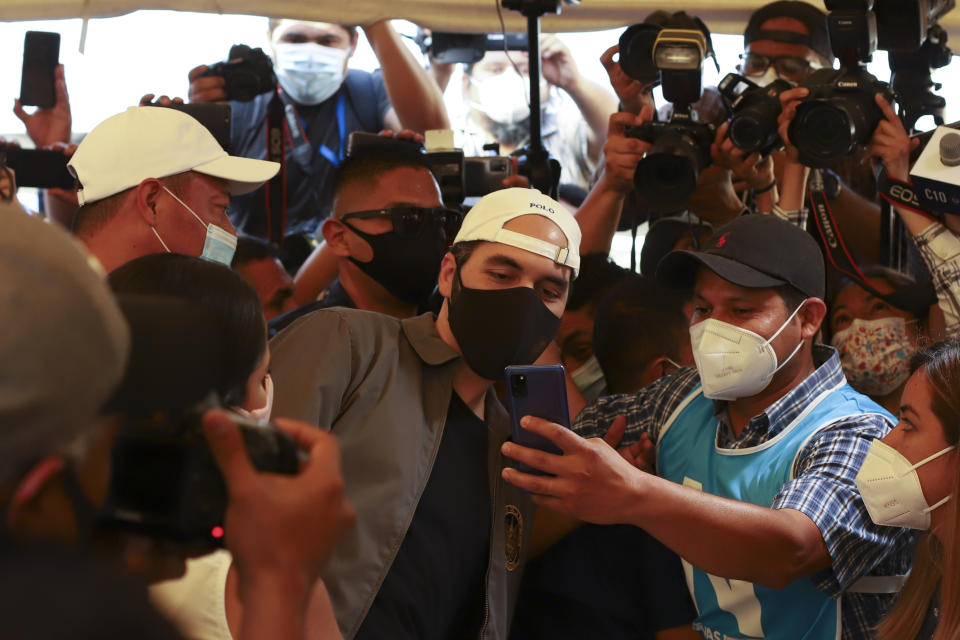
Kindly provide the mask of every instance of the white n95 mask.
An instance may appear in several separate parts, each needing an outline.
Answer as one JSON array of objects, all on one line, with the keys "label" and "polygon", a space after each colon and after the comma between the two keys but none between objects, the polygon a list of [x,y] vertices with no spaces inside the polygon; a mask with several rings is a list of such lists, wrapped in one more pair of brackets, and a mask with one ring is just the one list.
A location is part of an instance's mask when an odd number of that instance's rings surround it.
[{"label": "white n95 mask", "polygon": [[711,399],[731,401],[755,395],[764,390],[774,375],[802,348],[802,340],[788,357],[778,365],[776,355],[771,343],[792,320],[803,305],[802,302],[769,340],[751,331],[713,318],[700,322],[690,327],[691,344],[694,358],[700,377],[704,396]]},{"label": "white n95 mask", "polygon": [[930,512],[947,502],[951,496],[946,496],[932,506],[927,505],[916,469],[956,448],[951,445],[913,465],[902,454],[882,441],[878,439],[873,441],[855,480],[869,514],[875,524],[925,530],[930,528]]},{"label": "white n95 mask", "polygon": [[297,103],[309,106],[319,104],[333,95],[344,81],[344,65],[347,58],[347,51],[336,47],[330,47],[312,43],[288,43],[280,42],[274,48],[276,61],[275,72],[283,91]]}]

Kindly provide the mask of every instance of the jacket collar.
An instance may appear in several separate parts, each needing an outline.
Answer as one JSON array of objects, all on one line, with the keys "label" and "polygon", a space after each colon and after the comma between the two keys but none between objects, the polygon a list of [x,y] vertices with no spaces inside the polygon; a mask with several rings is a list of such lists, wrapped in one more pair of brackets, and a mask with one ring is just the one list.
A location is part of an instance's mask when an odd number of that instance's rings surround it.
[{"label": "jacket collar", "polygon": [[420,358],[428,365],[439,365],[447,363],[460,357],[459,353],[449,345],[443,341],[436,328],[436,323],[434,315],[428,312],[421,315],[403,319],[400,324],[407,339]]}]

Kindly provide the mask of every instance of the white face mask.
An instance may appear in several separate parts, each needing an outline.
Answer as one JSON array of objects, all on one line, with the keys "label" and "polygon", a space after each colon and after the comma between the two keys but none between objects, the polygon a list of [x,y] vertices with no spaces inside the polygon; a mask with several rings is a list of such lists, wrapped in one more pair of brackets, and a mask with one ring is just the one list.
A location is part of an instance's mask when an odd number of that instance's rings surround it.
[{"label": "white face mask", "polygon": [[[211,223],[206,223],[187,205],[164,185],[164,190],[196,218],[206,229],[205,243],[200,257],[207,260],[221,264],[229,268],[238,242],[237,236],[231,234],[224,229]],[[167,253],[172,252],[160,236],[155,227],[152,227],[152,231]]]},{"label": "white face mask", "polygon": [[283,91],[296,102],[303,105],[316,105],[326,100],[335,93],[344,81],[344,70],[347,57],[347,50],[319,45],[315,43],[288,43],[282,42],[275,45],[275,72]]},{"label": "white face mask", "polygon": [[606,383],[603,372],[595,356],[591,356],[586,362],[575,370],[571,372],[571,378],[589,405],[591,403],[601,396],[606,388]]},{"label": "white face mask", "polygon": [[856,477],[856,483],[871,518],[877,525],[904,527],[921,530],[930,529],[930,512],[948,501],[949,495],[931,506],[927,505],[916,469],[954,449],[951,445],[913,465],[895,449],[878,439],[871,444],[861,468]]},{"label": "white face mask", "polygon": [[760,87],[764,87],[778,79],[783,79],[792,84],[795,85],[796,83],[785,78],[781,78],[777,72],[774,65],[772,63],[762,75],[745,75],[744,77],[758,85]]},{"label": "white face mask", "polygon": [[788,357],[778,366],[776,353],[770,344],[792,320],[803,305],[802,303],[769,339],[743,328],[711,318],[689,327],[694,359],[699,373],[704,396],[711,399],[730,401],[753,396],[763,391],[770,382],[774,374],[788,362],[802,347],[802,340]]},{"label": "white face mask", "polygon": [[529,90],[529,78],[520,75],[511,69],[506,72],[490,76],[481,80],[471,80],[477,91],[477,99],[471,106],[482,112],[494,122],[504,124],[513,124],[518,123],[529,117],[530,112],[527,97]]},{"label": "white face mask", "polygon": [[907,334],[905,320],[899,316],[872,320],[855,319],[848,328],[837,332],[832,339],[833,346],[837,348],[845,374],[850,384],[858,391],[870,396],[886,396],[906,382],[910,375],[909,362],[916,350]]},{"label": "white face mask", "polygon": [[270,375],[266,374],[264,382],[266,391],[266,402],[262,407],[255,409],[248,410],[241,408],[234,409],[235,412],[239,414],[260,422],[268,422],[271,416],[274,392],[274,386]]}]

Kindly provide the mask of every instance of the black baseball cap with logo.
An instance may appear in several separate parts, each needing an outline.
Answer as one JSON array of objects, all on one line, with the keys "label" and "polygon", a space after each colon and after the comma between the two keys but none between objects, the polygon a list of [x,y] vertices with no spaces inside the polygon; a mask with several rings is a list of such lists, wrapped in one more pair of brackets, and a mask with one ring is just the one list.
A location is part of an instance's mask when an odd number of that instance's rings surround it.
[{"label": "black baseball cap with logo", "polygon": [[681,289],[692,288],[699,268],[704,267],[733,284],[749,288],[772,288],[789,284],[807,296],[823,299],[825,295],[825,262],[819,247],[811,235],[791,223],[771,215],[753,214],[740,217],[718,229],[702,251],[683,250],[671,252],[660,261],[656,275],[658,282],[667,287]]},{"label": "black baseball cap with logo", "polygon": [[[797,0],[780,0],[763,6],[752,14],[744,34],[744,47],[757,40],[767,40],[807,46],[832,64],[834,57],[828,34],[826,13],[810,3]],[[804,34],[792,31],[761,29],[761,25],[769,20],[782,17],[791,18],[804,24],[810,33]]]}]

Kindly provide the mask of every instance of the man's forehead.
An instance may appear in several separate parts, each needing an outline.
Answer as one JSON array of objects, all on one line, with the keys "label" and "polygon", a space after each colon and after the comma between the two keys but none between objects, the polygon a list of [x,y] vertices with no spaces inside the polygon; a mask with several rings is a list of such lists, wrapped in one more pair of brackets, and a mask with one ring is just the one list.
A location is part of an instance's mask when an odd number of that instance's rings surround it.
[{"label": "man's forehead", "polygon": [[341,25],[334,23],[302,21],[287,19],[282,19],[273,34],[273,38],[277,39],[289,33],[326,34],[349,35],[346,29]]}]

